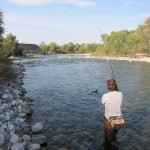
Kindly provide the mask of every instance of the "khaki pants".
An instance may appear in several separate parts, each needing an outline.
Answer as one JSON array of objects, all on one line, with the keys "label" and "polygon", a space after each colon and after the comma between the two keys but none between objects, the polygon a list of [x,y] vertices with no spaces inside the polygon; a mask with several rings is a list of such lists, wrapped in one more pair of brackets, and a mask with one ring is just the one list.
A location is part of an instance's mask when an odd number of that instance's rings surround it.
[{"label": "khaki pants", "polygon": [[111,143],[112,142],[116,142],[116,137],[118,130],[113,128],[111,125],[110,121],[107,119],[105,119],[104,125],[105,129],[104,127],[105,136],[106,140],[109,140],[107,141]]}]

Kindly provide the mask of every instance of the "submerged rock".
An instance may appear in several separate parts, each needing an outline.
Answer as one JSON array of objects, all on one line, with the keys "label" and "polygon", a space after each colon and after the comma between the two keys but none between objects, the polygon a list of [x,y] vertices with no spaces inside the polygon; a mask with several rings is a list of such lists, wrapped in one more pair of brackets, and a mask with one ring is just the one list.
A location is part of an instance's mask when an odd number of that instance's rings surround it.
[{"label": "submerged rock", "polygon": [[32,143],[41,144],[39,145],[47,143],[47,139],[46,136],[42,135],[33,135],[32,138]]},{"label": "submerged rock", "polygon": [[28,115],[32,114],[33,110],[32,111],[31,105],[27,104],[24,104],[23,107],[23,112]]}]

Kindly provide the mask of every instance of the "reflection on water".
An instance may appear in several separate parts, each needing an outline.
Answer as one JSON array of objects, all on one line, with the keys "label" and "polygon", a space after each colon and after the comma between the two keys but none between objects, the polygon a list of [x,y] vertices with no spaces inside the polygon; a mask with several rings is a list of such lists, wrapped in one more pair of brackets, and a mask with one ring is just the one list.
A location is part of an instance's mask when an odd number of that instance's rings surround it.
[{"label": "reflection on water", "polygon": [[[104,133],[103,129],[104,115],[104,108],[99,101],[103,93],[107,91],[105,87],[105,83],[108,78],[111,77],[111,72],[109,62],[105,60],[87,58],[81,55],[52,55],[39,58],[22,60],[26,69],[24,80],[24,86],[27,90],[29,97],[35,100],[33,104],[34,111],[32,119],[29,123],[33,124],[39,122],[44,123],[44,129],[43,134],[47,136],[48,140],[48,150],[57,150],[61,148],[65,148],[71,150],[108,150],[113,148],[104,143]],[[137,62],[130,63],[125,61],[112,61],[115,77],[118,82],[120,90],[123,91],[124,95],[123,111],[126,122],[125,127],[119,131],[118,136],[119,145],[116,147],[120,150],[149,150],[150,142],[149,143],[150,131],[150,123],[149,119],[150,105],[149,93],[150,89],[150,64]]]}]

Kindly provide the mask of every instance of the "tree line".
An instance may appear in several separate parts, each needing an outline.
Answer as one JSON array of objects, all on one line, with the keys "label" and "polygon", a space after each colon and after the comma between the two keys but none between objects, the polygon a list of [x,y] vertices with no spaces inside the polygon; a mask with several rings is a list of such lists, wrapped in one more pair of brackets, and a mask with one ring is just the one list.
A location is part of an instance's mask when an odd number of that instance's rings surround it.
[{"label": "tree line", "polygon": [[46,44],[43,40],[39,45],[43,50],[50,54],[65,54],[69,53],[74,54],[79,54],[90,53],[94,55],[106,56],[107,55],[131,56],[133,56],[138,53],[143,53],[150,54],[150,17],[147,17],[144,22],[143,24],[139,25],[138,26],[136,30],[132,30],[130,31],[126,30],[116,31],[112,31],[110,35],[108,34],[102,34],[100,38],[101,39],[100,43],[96,43],[84,44],[86,43],[80,44],[75,44],[72,42],[63,45],[59,45],[54,42],[52,42],[47,45]]}]

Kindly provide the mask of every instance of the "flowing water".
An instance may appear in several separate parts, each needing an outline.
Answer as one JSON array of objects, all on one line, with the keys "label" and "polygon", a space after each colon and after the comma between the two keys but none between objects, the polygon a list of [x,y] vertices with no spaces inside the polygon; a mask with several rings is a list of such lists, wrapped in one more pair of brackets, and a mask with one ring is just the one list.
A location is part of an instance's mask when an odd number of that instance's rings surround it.
[{"label": "flowing water", "polygon": [[[100,100],[103,93],[107,92],[105,85],[106,80],[112,76],[109,61],[105,60],[89,58],[83,55],[52,55],[39,58],[25,59],[22,62],[25,67],[24,87],[27,91],[27,96],[34,100],[33,107],[34,112],[29,122],[32,125],[39,122],[44,123],[44,129],[42,133],[48,138],[47,150],[57,150],[60,148],[65,148],[69,150],[108,150],[109,148],[104,147],[103,141],[104,137],[103,125],[104,119],[104,106],[101,104]],[[117,138],[119,142],[118,149],[121,150],[150,150],[150,95],[150,64],[140,62],[114,61],[113,59],[112,64],[116,80],[120,89],[124,93],[123,109],[122,109],[126,122],[125,127],[119,131]]]}]

